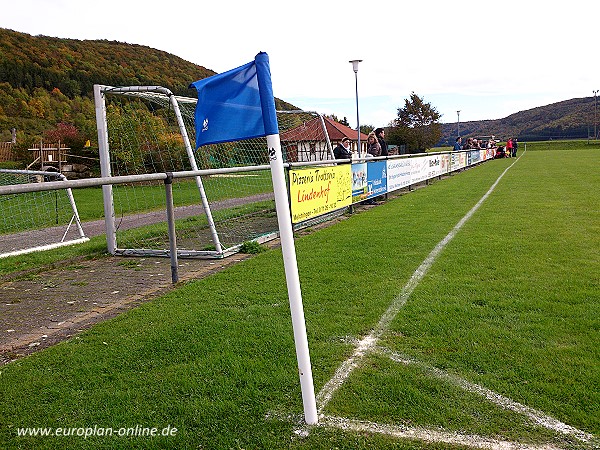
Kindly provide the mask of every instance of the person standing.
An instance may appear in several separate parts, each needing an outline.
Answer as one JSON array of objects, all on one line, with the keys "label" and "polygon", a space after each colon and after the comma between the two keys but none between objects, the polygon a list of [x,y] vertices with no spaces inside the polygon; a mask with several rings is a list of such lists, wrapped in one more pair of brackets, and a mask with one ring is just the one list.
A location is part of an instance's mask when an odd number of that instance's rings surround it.
[{"label": "person standing", "polygon": [[352,159],[352,154],[350,148],[350,140],[347,136],[341,139],[341,143],[336,146],[334,150],[334,155],[335,159]]},{"label": "person standing", "polygon": [[459,137],[457,137],[453,148],[454,151],[458,151],[462,150],[462,139],[459,135]]},{"label": "person standing", "polygon": [[379,143],[381,148],[381,152],[380,156],[388,156],[388,149],[387,144],[385,140],[385,130],[382,128],[378,128],[375,130],[375,134]]},{"label": "person standing", "polygon": [[517,156],[518,143],[517,138],[513,138],[512,143],[512,156],[515,157]]},{"label": "person standing", "polygon": [[507,157],[511,157],[512,156],[513,148],[513,143],[512,138],[510,138],[507,140],[506,149],[506,155]]},{"label": "person standing", "polygon": [[381,156],[381,146],[374,132],[370,132],[367,138],[367,153],[375,157]]}]

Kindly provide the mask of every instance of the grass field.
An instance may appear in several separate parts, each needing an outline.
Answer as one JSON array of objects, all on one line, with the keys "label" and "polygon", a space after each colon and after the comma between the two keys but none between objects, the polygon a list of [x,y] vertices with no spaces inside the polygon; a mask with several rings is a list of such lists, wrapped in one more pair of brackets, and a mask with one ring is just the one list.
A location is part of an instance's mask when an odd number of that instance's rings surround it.
[{"label": "grass field", "polygon": [[[231,176],[211,176],[203,177],[203,184],[208,197],[211,202],[231,198],[249,196],[273,191],[272,186],[271,176],[269,171],[262,170],[254,172],[242,173]],[[163,182],[158,182],[151,184],[147,183],[134,185],[117,185],[113,188],[115,201],[115,209],[118,214],[129,214],[165,208],[165,188]],[[82,222],[104,218],[102,187],[87,188],[73,189],[73,194],[76,203],[79,216]],[[173,198],[174,206],[181,206],[200,203],[200,195],[195,180],[186,178],[176,180],[173,184]],[[27,210],[32,207],[33,201],[27,199],[41,194],[21,194],[23,195],[3,199],[3,209]],[[26,230],[22,223],[16,230],[11,227],[10,222],[6,224],[0,221],[0,234]],[[50,207],[47,227],[54,225],[54,208]],[[73,213],[70,207],[65,207],[66,224]],[[68,204],[65,196],[64,204]],[[48,195],[56,195],[54,192]],[[25,204],[19,207],[19,203]]]},{"label": "grass field", "polygon": [[[0,275],[10,274],[18,271],[44,270],[55,265],[59,265],[66,259],[84,256],[98,257],[106,252],[106,238],[97,236],[91,238],[90,242],[70,247],[64,247],[52,252],[35,253],[7,258],[0,258]],[[203,184],[210,202],[231,198],[251,196],[257,194],[272,192],[271,172],[262,170],[253,172],[241,173],[230,176],[212,176],[203,178]],[[165,209],[165,185],[161,183],[131,186],[116,185],[114,190],[116,216]],[[104,219],[102,191],[101,187],[72,189],[81,222]],[[200,197],[195,181],[188,179],[179,179],[174,182],[173,189],[174,206],[181,206],[200,203]],[[213,211],[213,218],[217,221],[264,207],[264,203],[254,202],[246,207],[231,207],[224,210]],[[0,220],[0,234],[26,230],[28,226],[32,228],[40,226],[41,219],[37,221],[17,221],[18,225],[9,220],[5,223]],[[16,202],[21,205],[14,205],[14,209],[28,212],[33,206],[24,202],[25,196],[18,196],[12,199],[5,199],[2,208],[8,211]],[[54,201],[50,201],[50,211],[46,214],[47,226],[56,226],[53,208]],[[67,224],[72,215],[72,210],[68,208],[61,211],[63,218],[62,223]],[[131,236],[136,235],[136,231],[132,230],[124,234],[130,245],[135,248],[136,244],[131,243]],[[184,219],[177,223],[178,230],[187,227]],[[204,223],[206,216],[198,216],[196,225]],[[152,232],[145,229],[137,228],[138,235]],[[167,224],[163,223],[159,228],[166,230]],[[163,239],[167,238],[167,232],[161,232]],[[67,205],[66,197],[61,193],[65,200],[63,204]],[[86,227],[84,222],[83,227],[85,232]],[[128,245],[127,241],[120,242]]]},{"label": "grass field", "polygon": [[[0,448],[54,448],[357,449],[456,449],[473,447],[502,448],[600,448],[600,150],[529,148],[521,158],[492,161],[390,201],[332,226],[296,240],[298,262],[321,426],[309,428],[301,423],[302,406],[281,252],[273,249],[206,279],[186,284],[173,292],[87,331],[71,340],[0,368]],[[122,429],[137,427],[171,431],[169,436],[18,437],[18,427]],[[441,241],[478,202],[507,168],[494,190],[434,259],[406,299],[402,296],[411,277]],[[369,351],[356,357],[356,347],[374,332],[391,303],[399,306]],[[356,363],[343,383],[328,391],[333,376],[352,357]]]},{"label": "grass field", "polygon": [[[253,172],[238,174],[239,177],[221,177],[217,176],[203,177],[203,185],[211,202],[229,198],[246,196],[273,191],[270,172],[265,170]],[[150,185],[134,187],[141,193],[135,194],[131,186],[117,186],[113,189],[119,192],[118,197],[121,201],[117,205],[120,214],[126,214],[164,208],[165,196],[165,188],[163,182]],[[82,189],[75,189],[73,193],[78,207],[78,212],[82,221],[100,219],[104,217],[102,192],[101,188],[86,188]],[[180,206],[199,203],[200,196],[195,181],[191,179],[180,179],[175,181],[173,188],[174,206]],[[245,175],[249,181],[243,182]]]}]

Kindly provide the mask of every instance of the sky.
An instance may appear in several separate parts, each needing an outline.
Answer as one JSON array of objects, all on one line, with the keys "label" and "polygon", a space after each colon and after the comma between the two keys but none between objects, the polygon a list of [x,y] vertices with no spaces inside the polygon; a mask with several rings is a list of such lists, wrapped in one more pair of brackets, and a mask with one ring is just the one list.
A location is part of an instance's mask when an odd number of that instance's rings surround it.
[{"label": "sky", "polygon": [[[505,0],[501,2],[466,0],[403,1],[399,0],[307,0],[292,2],[284,0],[171,1],[165,2],[130,0],[93,2],[85,0],[1,0],[0,27],[29,34],[75,39],[104,39],[142,45],[165,51],[220,73],[252,61],[257,53],[263,51],[269,54],[274,95],[303,109],[345,118],[355,129],[358,115],[360,125],[387,126],[413,92],[440,112],[442,124],[503,118],[513,113],[573,98],[590,97],[600,88],[598,31],[599,1],[578,0],[553,4],[530,0]],[[356,76],[349,60],[361,60]]]}]

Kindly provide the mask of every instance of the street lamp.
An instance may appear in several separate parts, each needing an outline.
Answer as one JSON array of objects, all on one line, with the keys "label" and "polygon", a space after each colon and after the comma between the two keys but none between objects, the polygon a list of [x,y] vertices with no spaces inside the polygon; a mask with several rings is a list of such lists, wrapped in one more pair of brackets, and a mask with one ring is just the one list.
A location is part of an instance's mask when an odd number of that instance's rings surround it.
[{"label": "street lamp", "polygon": [[355,75],[356,102],[357,127],[357,140],[358,152],[358,156],[361,157],[361,153],[360,130],[359,113],[358,102],[358,84],[357,80],[358,64],[363,60],[351,60],[350,63],[352,64]]},{"label": "street lamp", "polygon": [[457,126],[457,137],[460,137],[460,110],[457,110],[457,119],[458,117]]},{"label": "street lamp", "polygon": [[593,91],[594,95],[594,102],[595,106],[594,111],[594,139],[597,140],[598,138],[596,127],[597,125],[596,110],[597,112],[597,94],[599,91],[600,90],[595,90]]}]

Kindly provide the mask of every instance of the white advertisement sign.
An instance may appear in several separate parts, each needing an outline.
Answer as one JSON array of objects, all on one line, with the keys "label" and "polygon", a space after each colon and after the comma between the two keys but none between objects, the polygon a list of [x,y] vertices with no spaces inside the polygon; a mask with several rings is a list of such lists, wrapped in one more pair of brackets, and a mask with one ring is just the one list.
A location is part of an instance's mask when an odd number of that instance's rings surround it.
[{"label": "white advertisement sign", "polygon": [[429,169],[429,164],[428,157],[422,156],[423,157],[410,158],[411,164],[411,184],[419,183],[426,180],[428,175]]},{"label": "white advertisement sign", "polygon": [[393,159],[387,161],[387,191],[391,192],[398,189],[409,186],[411,182],[411,160],[407,158],[402,159]]}]

